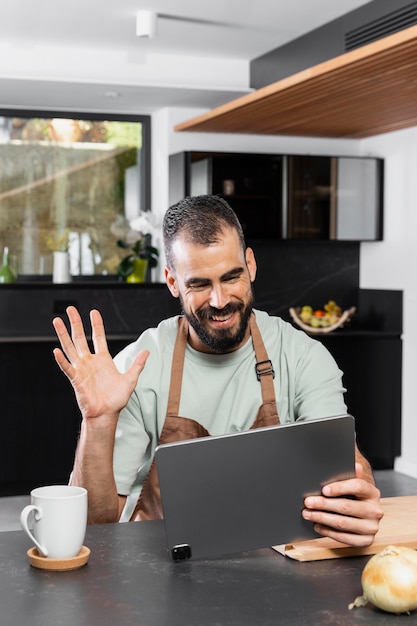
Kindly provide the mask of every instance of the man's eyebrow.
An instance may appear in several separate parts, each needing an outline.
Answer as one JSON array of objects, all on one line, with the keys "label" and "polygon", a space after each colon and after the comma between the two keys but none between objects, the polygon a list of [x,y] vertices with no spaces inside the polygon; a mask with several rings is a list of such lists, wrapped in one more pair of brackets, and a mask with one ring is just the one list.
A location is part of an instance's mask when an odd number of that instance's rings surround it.
[{"label": "man's eyebrow", "polygon": [[244,268],[240,266],[238,266],[227,272],[221,276],[221,280],[226,280],[228,279],[236,276],[243,273],[244,272]]},{"label": "man's eyebrow", "polygon": [[209,283],[210,281],[208,278],[204,277],[192,277],[184,281],[186,287],[192,287],[193,285],[197,285]]},{"label": "man's eyebrow", "polygon": [[[201,285],[210,283],[212,281],[206,277],[191,277],[184,282],[187,287],[191,287],[194,285]],[[221,275],[220,280],[224,281],[237,276],[244,272],[244,267],[238,266]]]}]

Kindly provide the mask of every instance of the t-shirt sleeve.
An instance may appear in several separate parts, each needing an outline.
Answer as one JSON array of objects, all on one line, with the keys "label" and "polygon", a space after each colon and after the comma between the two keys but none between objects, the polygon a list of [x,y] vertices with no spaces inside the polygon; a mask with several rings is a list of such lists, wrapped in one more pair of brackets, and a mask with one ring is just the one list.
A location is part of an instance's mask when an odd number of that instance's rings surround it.
[{"label": "t-shirt sleeve", "polygon": [[343,386],[342,379],[343,374],[333,357],[324,345],[315,340],[306,345],[302,358],[298,359],[295,371],[295,407],[296,419],[301,420],[328,417],[345,414],[347,409],[343,396],[346,390]]},{"label": "t-shirt sleeve", "polygon": [[[126,406],[120,413],[115,438],[113,464],[113,469],[117,490],[120,495],[129,495],[133,486],[138,479],[138,473],[146,458],[146,454],[149,444],[149,437],[145,429],[140,400],[138,395],[140,391],[138,386],[131,396]],[[126,348],[115,357],[114,361],[119,371],[124,372],[128,369],[135,356],[142,348],[139,340]]]},{"label": "t-shirt sleeve", "polygon": [[149,443],[149,438],[145,430],[142,419],[140,405],[135,391],[131,397],[127,406],[121,411],[116,431],[116,435],[114,449],[113,468],[117,491],[121,495],[129,495],[135,482],[137,481],[141,466],[144,464]]}]

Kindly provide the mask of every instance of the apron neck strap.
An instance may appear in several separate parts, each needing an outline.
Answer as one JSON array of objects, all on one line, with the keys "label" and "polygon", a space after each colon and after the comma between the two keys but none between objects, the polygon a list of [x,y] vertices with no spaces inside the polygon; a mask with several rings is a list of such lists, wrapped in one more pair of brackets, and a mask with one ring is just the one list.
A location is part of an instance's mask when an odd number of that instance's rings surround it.
[{"label": "apron neck strap", "polygon": [[170,382],[169,395],[167,409],[167,415],[179,415],[179,409],[181,393],[185,353],[188,336],[188,323],[185,317],[181,316],[178,322],[178,330],[173,353]]},{"label": "apron neck strap", "polygon": [[272,363],[267,354],[263,340],[257,324],[255,314],[252,312],[249,324],[250,324],[251,335],[256,358],[256,363],[255,367],[256,375],[261,384],[261,387],[263,403],[275,403],[276,401],[275,391],[273,381],[275,374]]},{"label": "apron neck strap", "polygon": [[[178,323],[178,330],[173,354],[169,395],[167,409],[167,415],[179,415],[179,409],[181,392],[185,353],[188,336],[188,323],[185,317],[181,316]],[[262,399],[264,403],[275,402],[275,393],[273,381],[275,374],[272,364],[268,357],[260,331],[256,322],[255,314],[252,313],[249,322],[252,340],[254,348],[256,359],[255,373],[261,384]]]}]

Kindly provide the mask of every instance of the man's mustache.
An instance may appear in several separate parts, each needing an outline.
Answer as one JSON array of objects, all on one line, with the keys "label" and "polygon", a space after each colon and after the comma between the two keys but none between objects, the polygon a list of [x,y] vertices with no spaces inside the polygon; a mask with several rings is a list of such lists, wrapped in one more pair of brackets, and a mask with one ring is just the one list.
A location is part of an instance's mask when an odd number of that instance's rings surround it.
[{"label": "man's mustache", "polygon": [[235,303],[230,303],[224,307],[225,308],[220,309],[210,306],[199,309],[196,312],[200,319],[208,319],[214,316],[226,316],[242,310],[243,308],[243,304]]}]

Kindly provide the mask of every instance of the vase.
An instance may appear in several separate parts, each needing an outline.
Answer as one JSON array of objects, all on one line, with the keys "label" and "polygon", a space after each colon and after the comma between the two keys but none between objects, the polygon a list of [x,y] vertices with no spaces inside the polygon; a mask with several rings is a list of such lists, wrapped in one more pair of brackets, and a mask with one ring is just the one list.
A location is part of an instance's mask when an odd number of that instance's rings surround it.
[{"label": "vase", "polygon": [[126,277],[126,282],[131,283],[142,283],[145,281],[148,264],[148,259],[137,259],[133,261],[134,267],[133,272]]},{"label": "vase", "polygon": [[68,251],[53,251],[53,273],[52,277],[53,283],[66,283],[71,282],[71,277],[69,267],[69,255]]},{"label": "vase", "polygon": [[8,247],[5,247],[3,254],[3,263],[0,268],[0,283],[11,283],[16,281],[16,275],[10,266],[9,261],[9,252]]}]

